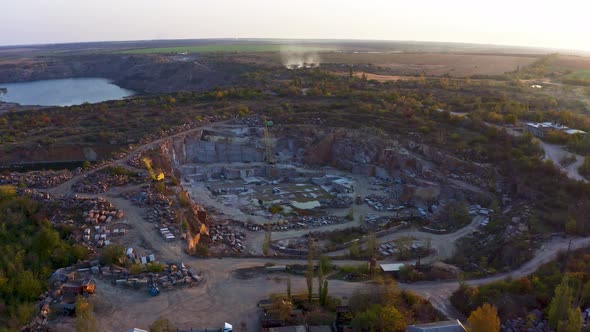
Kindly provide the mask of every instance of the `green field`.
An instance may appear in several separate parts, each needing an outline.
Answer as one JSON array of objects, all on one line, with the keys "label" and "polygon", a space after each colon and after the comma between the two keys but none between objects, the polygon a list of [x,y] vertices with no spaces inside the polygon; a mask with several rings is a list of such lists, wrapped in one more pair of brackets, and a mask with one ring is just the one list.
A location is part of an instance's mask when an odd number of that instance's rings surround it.
[{"label": "green field", "polygon": [[590,70],[577,70],[572,73],[567,75],[566,78],[581,80],[586,80],[590,81]]},{"label": "green field", "polygon": [[174,53],[181,53],[185,52],[190,53],[230,53],[243,52],[247,53],[274,52],[284,51],[297,52],[312,52],[331,51],[334,50],[326,47],[324,47],[289,45],[271,44],[215,44],[213,45],[185,46],[181,47],[172,47],[152,48],[134,49],[116,52],[116,53],[131,54],[151,54]]}]

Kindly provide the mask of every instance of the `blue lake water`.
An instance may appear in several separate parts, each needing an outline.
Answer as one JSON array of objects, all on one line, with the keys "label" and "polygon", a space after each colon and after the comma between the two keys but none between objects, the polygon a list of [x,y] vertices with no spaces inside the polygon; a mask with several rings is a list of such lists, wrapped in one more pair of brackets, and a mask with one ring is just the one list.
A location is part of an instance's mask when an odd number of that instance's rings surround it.
[{"label": "blue lake water", "polygon": [[119,100],[134,94],[131,90],[124,89],[116,85],[112,84],[110,80],[102,78],[69,78],[67,79],[42,80],[37,81],[13,83],[0,83],[0,88],[7,88],[7,94],[0,96],[1,101],[6,102],[17,103],[23,105],[56,106],[66,106],[77,105],[85,103],[96,103],[109,100]]}]

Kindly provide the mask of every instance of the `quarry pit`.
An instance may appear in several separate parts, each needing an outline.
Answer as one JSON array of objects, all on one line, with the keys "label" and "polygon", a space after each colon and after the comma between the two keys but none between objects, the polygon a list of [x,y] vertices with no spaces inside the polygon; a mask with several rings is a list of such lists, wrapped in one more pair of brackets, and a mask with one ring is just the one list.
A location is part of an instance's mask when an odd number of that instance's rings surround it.
[{"label": "quarry pit", "polygon": [[[440,234],[448,233],[464,225],[449,225],[439,221],[447,203],[459,201],[474,204],[485,202],[488,196],[484,184],[478,180],[487,170],[483,167],[451,158],[429,147],[412,142],[400,142],[375,132],[313,126],[270,125],[266,120],[259,119],[246,123],[237,121],[215,126],[172,142],[172,162],[180,174],[181,184],[195,202],[202,206],[215,220],[215,224],[242,230],[246,235],[237,248],[240,253],[261,254],[265,231],[272,231],[272,248],[276,254],[304,254],[307,249],[307,239],[312,233],[321,251],[328,252],[346,248],[351,243],[334,243],[329,237],[317,235],[332,232],[361,232],[358,240],[370,232],[379,235],[389,234],[401,229],[418,228]],[[423,238],[407,237],[410,244],[415,251],[427,245]],[[387,255],[390,246],[384,245],[382,255]]]}]

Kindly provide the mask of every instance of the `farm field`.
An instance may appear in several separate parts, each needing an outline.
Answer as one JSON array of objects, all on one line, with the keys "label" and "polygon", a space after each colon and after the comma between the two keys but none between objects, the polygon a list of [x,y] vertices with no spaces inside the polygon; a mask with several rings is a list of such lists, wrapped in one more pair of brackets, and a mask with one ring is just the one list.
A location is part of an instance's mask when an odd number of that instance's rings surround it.
[{"label": "farm field", "polygon": [[553,59],[548,63],[553,67],[566,69],[573,70],[590,70],[590,58],[587,57],[575,56],[559,55]]},{"label": "farm field", "polygon": [[332,51],[333,49],[325,47],[304,46],[292,45],[270,44],[215,44],[211,45],[188,46],[176,47],[144,48],[119,51],[115,53],[130,54],[180,53],[184,52],[191,53],[220,53],[229,52],[233,53],[238,52],[253,53],[286,51],[291,52],[322,52]]},{"label": "farm field", "polygon": [[368,54],[355,54],[330,53],[326,54],[322,54],[322,63],[374,64],[373,65],[396,71],[399,70],[401,74],[407,74],[423,72],[428,76],[436,76],[448,74],[455,77],[461,77],[477,75],[494,75],[512,71],[519,67],[530,65],[539,58],[531,56],[493,55],[476,55],[437,53],[407,53],[387,54],[383,53],[379,54],[372,53]]},{"label": "farm field", "polygon": [[590,69],[587,69],[583,70],[579,70],[572,73],[566,76],[566,78],[576,79],[579,80],[586,80],[590,81]]}]

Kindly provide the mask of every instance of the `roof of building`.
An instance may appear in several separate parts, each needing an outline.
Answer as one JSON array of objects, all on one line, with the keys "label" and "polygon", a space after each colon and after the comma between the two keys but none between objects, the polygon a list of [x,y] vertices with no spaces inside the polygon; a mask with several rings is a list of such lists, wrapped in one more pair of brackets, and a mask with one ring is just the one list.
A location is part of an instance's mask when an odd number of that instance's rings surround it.
[{"label": "roof of building", "polygon": [[268,331],[271,332],[306,332],[307,330],[306,326],[302,325],[298,325],[300,326],[291,326],[277,327],[269,328]]},{"label": "roof of building", "polygon": [[585,134],[586,132],[581,130],[573,129],[567,129],[569,130],[564,130],[565,133],[570,135],[577,134]]},{"label": "roof of building", "polygon": [[400,270],[400,268],[404,266],[404,263],[392,263],[388,264],[382,264],[380,265],[382,270],[385,272],[396,272]]},{"label": "roof of building", "polygon": [[423,324],[410,325],[406,327],[406,332],[464,332],[466,331],[462,324],[457,320],[451,320],[447,321],[443,321]]}]

